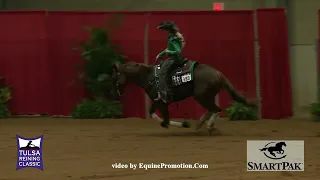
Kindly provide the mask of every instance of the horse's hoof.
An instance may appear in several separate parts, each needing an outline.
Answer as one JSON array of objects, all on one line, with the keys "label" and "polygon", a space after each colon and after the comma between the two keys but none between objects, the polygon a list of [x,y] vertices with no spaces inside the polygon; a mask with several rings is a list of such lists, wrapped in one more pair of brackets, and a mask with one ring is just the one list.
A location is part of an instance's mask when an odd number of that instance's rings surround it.
[{"label": "horse's hoof", "polygon": [[213,125],[209,127],[207,127],[207,128],[209,135],[212,135],[212,133],[215,129],[213,126]]},{"label": "horse's hoof", "polygon": [[200,130],[202,127],[204,122],[199,122],[201,123],[197,123],[196,128],[196,130]]},{"label": "horse's hoof", "polygon": [[169,123],[161,122],[161,126],[164,128],[169,128]]},{"label": "horse's hoof", "polygon": [[195,130],[200,130],[203,125],[203,123],[197,123],[196,126]]},{"label": "horse's hoof", "polygon": [[191,126],[189,122],[187,121],[183,121],[182,126],[182,127],[186,128],[190,128]]}]

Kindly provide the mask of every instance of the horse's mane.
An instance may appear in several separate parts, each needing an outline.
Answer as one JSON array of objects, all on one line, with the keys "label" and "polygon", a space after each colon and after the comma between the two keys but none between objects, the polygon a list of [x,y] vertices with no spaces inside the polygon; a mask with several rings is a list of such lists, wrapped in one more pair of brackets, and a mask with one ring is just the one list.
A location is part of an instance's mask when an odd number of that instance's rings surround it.
[{"label": "horse's mane", "polygon": [[125,63],[124,66],[131,65],[135,65],[141,67],[149,68],[153,66],[142,63],[138,63],[131,61],[129,61]]}]

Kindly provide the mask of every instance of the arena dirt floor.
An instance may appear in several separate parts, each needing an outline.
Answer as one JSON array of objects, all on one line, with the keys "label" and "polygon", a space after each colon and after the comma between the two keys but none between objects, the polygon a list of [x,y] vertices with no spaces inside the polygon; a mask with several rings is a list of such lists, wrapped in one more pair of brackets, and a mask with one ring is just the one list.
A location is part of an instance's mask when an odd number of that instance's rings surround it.
[{"label": "arena dirt floor", "polygon": [[[57,118],[18,118],[6,120],[0,120],[0,180],[188,180],[192,179],[197,180],[271,180],[275,179],[290,180],[313,180],[320,179],[320,123],[294,120],[269,120],[232,122],[220,119],[216,124],[217,130],[214,135],[209,137],[205,129],[197,132],[192,129],[181,129],[172,127],[168,130],[161,128],[158,123],[153,120],[129,119],[107,120],[77,120]],[[246,140],[256,140],[267,139],[305,140],[305,172],[246,172]],[[44,171],[30,168],[17,171],[15,169],[17,157],[16,136],[17,134],[23,137],[37,137],[44,134],[43,147]],[[151,169],[147,170],[141,169],[112,169],[112,163],[166,163],[170,164],[187,163],[191,164],[195,163],[208,164],[208,169]]]}]

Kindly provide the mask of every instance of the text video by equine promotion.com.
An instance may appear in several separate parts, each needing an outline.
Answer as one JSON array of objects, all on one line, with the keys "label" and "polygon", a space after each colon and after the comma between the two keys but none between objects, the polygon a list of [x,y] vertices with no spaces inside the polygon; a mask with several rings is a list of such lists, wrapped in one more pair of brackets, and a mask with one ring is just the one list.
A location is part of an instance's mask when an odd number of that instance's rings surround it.
[{"label": "text video by equine promotion.com", "polygon": [[[304,140],[247,140],[247,171],[304,171]],[[175,164],[165,163],[140,163],[114,163],[110,166],[114,169],[130,169],[134,170],[141,169],[145,170],[154,169],[209,169],[209,164],[193,163],[180,163]]]},{"label": "text video by equine promotion.com", "polygon": [[162,163],[115,163],[111,165],[112,168],[117,169],[133,169],[131,170],[142,169],[146,170],[153,169],[208,169],[210,165],[206,164],[196,163],[190,164],[186,163],[174,164],[164,163],[160,162]]}]

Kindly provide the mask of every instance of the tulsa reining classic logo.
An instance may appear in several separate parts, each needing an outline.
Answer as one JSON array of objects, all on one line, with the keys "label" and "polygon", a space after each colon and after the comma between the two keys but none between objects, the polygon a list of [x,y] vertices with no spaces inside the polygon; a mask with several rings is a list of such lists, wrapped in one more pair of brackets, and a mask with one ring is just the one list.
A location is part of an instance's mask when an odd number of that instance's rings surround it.
[{"label": "tulsa reining classic logo", "polygon": [[16,170],[29,167],[37,168],[43,170],[42,148],[43,137],[44,136],[42,136],[35,138],[24,138],[17,135],[16,137],[17,141],[18,153],[17,165]]}]

